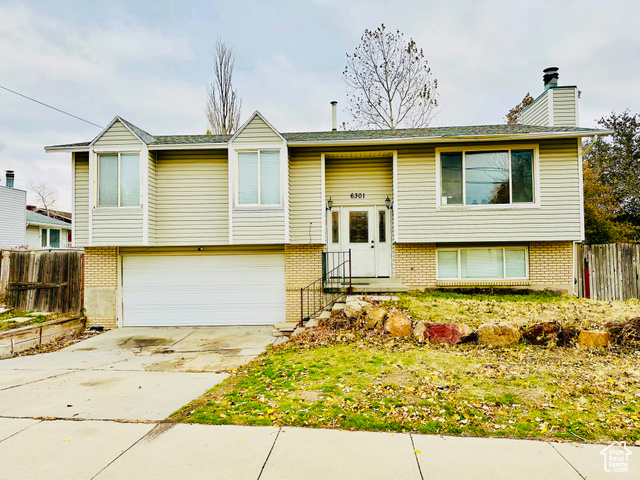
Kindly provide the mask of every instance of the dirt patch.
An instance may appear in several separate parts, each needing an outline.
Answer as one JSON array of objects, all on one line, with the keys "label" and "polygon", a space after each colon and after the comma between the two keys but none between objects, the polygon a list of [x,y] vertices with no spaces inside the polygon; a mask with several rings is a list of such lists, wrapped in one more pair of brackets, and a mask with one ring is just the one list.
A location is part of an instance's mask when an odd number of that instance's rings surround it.
[{"label": "dirt patch", "polygon": [[165,345],[169,343],[174,343],[169,339],[157,337],[141,337],[137,336],[135,337],[131,337],[118,345],[121,347],[127,347],[140,348]]},{"label": "dirt patch", "polygon": [[414,375],[409,372],[407,372],[399,369],[395,371],[384,376],[381,380],[381,384],[384,385],[400,386],[402,387],[412,385],[415,381]]},{"label": "dirt patch", "polygon": [[315,403],[323,398],[321,393],[317,391],[302,390],[289,394],[290,398],[297,398],[302,400],[308,403]]}]

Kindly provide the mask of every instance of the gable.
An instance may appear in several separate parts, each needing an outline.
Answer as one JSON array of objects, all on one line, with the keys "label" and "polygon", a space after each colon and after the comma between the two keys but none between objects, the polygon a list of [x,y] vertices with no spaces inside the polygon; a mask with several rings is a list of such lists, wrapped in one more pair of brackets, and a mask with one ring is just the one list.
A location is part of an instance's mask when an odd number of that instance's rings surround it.
[{"label": "gable", "polygon": [[259,115],[255,115],[248,124],[247,123],[235,138],[233,142],[235,144],[275,144],[273,143],[281,144],[283,141],[279,134],[268,125]]},{"label": "gable", "polygon": [[137,147],[142,145],[142,142],[134,135],[130,131],[120,120],[116,120],[101,136],[94,144],[94,149],[109,149],[109,148],[133,146]]}]

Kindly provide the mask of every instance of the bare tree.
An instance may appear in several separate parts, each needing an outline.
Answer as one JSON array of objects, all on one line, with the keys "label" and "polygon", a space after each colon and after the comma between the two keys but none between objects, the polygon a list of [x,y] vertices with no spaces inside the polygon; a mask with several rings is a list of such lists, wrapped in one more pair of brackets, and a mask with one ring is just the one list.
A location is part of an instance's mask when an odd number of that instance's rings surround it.
[{"label": "bare tree", "polygon": [[57,196],[57,190],[45,181],[43,181],[36,183],[29,181],[28,183],[29,189],[35,196],[37,205],[45,210],[48,214],[50,209],[52,209],[56,206]]},{"label": "bare tree", "polygon": [[521,124],[522,113],[524,109],[533,103],[534,101],[533,97],[531,97],[530,93],[527,93],[521,102],[510,110],[506,115],[507,124]]},{"label": "bare tree", "polygon": [[214,59],[214,78],[208,89],[206,112],[211,131],[215,134],[230,134],[236,131],[239,126],[240,115],[241,111],[241,100],[237,95],[237,91],[233,89],[232,83],[232,79],[235,61],[232,48],[230,47],[219,38],[215,44]]},{"label": "bare tree", "polygon": [[435,115],[438,103],[437,82],[433,77],[423,52],[411,38],[407,43],[398,29],[395,33],[387,32],[383,24],[374,31],[365,30],[360,43],[351,55],[347,54],[347,59],[343,77],[348,88],[347,95],[348,107],[356,127],[389,129],[402,128],[419,128],[426,127]]}]

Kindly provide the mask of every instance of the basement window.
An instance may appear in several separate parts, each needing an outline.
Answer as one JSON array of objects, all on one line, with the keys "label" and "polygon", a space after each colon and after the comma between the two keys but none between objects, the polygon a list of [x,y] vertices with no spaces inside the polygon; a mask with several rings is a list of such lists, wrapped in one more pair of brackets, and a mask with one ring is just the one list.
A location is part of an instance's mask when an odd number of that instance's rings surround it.
[{"label": "basement window", "polygon": [[491,280],[514,279],[528,279],[528,253],[526,247],[471,247],[465,248],[449,249],[445,248],[437,250],[437,280]]}]

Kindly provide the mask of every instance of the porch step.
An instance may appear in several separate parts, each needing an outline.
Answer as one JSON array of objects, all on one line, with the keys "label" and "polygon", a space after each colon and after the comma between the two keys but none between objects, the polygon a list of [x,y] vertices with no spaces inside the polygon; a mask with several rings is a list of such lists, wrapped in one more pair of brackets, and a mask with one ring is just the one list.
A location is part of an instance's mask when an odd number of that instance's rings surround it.
[{"label": "porch step", "polygon": [[332,308],[331,312],[336,312],[344,309],[346,305],[345,303],[335,303]]},{"label": "porch step", "polygon": [[274,325],[274,328],[283,332],[292,332],[297,328],[298,324],[298,322],[279,322]]},{"label": "porch step", "polygon": [[311,319],[305,323],[305,328],[312,328],[317,326],[318,324],[318,320],[316,319]]},{"label": "porch step", "polygon": [[359,300],[370,300],[384,302],[395,302],[400,300],[397,296],[385,295],[350,295],[346,297],[346,302],[358,299]]},{"label": "porch step", "polygon": [[331,311],[329,310],[325,310],[319,315],[318,319],[326,319],[331,317]]}]

